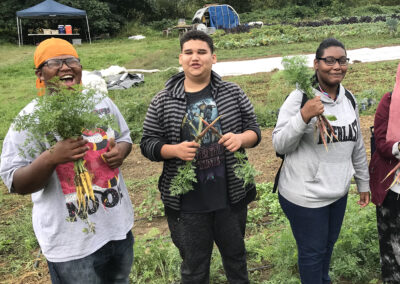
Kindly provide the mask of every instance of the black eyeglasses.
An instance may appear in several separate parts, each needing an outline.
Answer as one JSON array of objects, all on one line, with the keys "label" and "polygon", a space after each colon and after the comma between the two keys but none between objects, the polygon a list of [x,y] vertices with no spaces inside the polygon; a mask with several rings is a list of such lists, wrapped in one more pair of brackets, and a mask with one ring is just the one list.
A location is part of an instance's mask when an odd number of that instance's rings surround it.
[{"label": "black eyeglasses", "polygon": [[332,56],[327,56],[329,57],[322,58],[320,57],[316,59],[319,60],[324,60],[327,65],[332,66],[336,64],[337,61],[339,64],[339,65],[343,66],[347,65],[350,59],[344,56],[340,57],[341,58],[336,58]]},{"label": "black eyeglasses", "polygon": [[73,68],[80,67],[80,60],[79,58],[71,57],[70,58],[60,59],[50,59],[42,64],[38,69],[46,65],[50,69],[60,69],[64,63],[65,64],[70,68]]}]

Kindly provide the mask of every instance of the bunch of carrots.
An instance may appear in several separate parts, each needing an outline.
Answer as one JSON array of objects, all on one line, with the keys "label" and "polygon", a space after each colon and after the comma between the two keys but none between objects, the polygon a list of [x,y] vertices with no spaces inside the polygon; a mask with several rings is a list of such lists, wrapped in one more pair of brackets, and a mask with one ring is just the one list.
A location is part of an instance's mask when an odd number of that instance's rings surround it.
[{"label": "bunch of carrots", "polygon": [[[400,161],[386,176],[381,182],[382,183],[390,176],[397,171],[400,167]],[[393,181],[390,186],[389,186],[387,190],[389,190],[393,186],[400,183],[400,173],[396,175]]]},{"label": "bunch of carrots", "polygon": [[[335,134],[333,129],[327,118],[323,115],[322,114],[317,116],[317,122],[316,127],[319,131],[320,136],[322,141],[324,145],[326,150],[328,151],[328,149],[327,144],[329,142],[333,142],[333,139],[336,139],[336,141],[339,141],[336,135]],[[327,143],[327,141],[326,137],[325,139],[325,134],[329,139]]]},{"label": "bunch of carrots", "polygon": [[[20,155],[24,156],[28,155],[34,157],[42,152],[45,144],[50,149],[61,139],[73,138],[80,137],[84,131],[96,129],[107,126],[113,126],[115,123],[115,119],[111,114],[99,115],[94,111],[96,106],[105,96],[97,93],[93,90],[83,90],[80,85],[69,87],[62,85],[58,77],[51,80],[52,88],[47,90],[46,94],[36,99],[33,112],[28,114],[23,113],[14,120],[14,128],[18,131],[26,131],[27,138],[20,149]],[[79,211],[83,213],[83,221],[88,223],[90,232],[94,232],[94,225],[88,221],[88,211],[87,200],[95,201],[92,184],[92,178],[84,164],[84,159],[74,162],[74,181],[76,188],[77,202]]]},{"label": "bunch of carrots", "polygon": [[89,200],[89,198],[93,201],[95,201],[94,193],[92,185],[92,179],[88,171],[84,165],[84,161],[85,160],[81,159],[79,160],[74,162],[74,170],[75,174],[74,181],[76,188],[77,201],[78,205],[78,210],[80,210],[82,205],[83,205],[83,210],[86,210],[86,196]]},{"label": "bunch of carrots", "polygon": [[[171,182],[170,189],[171,195],[175,196],[185,194],[193,189],[193,182],[197,182],[195,171],[194,160],[190,161],[187,161],[184,166],[180,167],[177,174]],[[195,129],[198,134],[193,141],[198,142],[200,141],[211,128],[215,134],[216,132],[220,136],[219,132],[212,126],[221,118],[221,116],[217,117],[213,122],[209,124],[199,115],[200,120],[200,124],[197,129],[189,120],[187,120],[187,116],[185,116],[182,125],[187,121],[188,121],[189,125]],[[202,129],[203,122],[206,126],[206,128]]]},{"label": "bunch of carrots", "polygon": [[[307,66],[307,58],[303,56],[295,56],[293,57],[284,57],[282,61],[284,68],[284,74],[285,78],[289,81],[289,83],[293,84],[303,92],[305,93],[308,99],[314,98],[311,81],[312,75],[309,68]],[[327,143],[333,142],[335,138],[337,142],[338,139],[329,121],[334,121],[338,118],[332,115],[324,115],[322,114],[317,116],[316,128],[322,141],[324,145],[326,150],[328,151]],[[325,136],[326,135],[329,139],[326,139]]]},{"label": "bunch of carrots", "polygon": [[[185,194],[193,189],[193,182],[197,182],[195,171],[195,166],[194,164],[195,160],[187,161],[184,166],[180,167],[177,174],[173,179],[171,183],[170,188],[171,195],[175,196]],[[238,162],[238,163],[234,165],[234,171],[236,176],[244,181],[244,188],[247,184],[254,183],[254,178],[258,173],[246,158],[246,155],[236,151],[234,155]],[[193,141],[199,142],[204,136],[210,130],[220,138],[223,137],[213,125],[222,117],[218,116],[213,122],[209,123],[205,120],[198,114],[199,122],[199,127],[197,128],[187,119],[186,115],[183,120],[182,125],[187,121],[192,128],[195,129],[198,134]],[[206,126],[203,130],[203,123]]]}]

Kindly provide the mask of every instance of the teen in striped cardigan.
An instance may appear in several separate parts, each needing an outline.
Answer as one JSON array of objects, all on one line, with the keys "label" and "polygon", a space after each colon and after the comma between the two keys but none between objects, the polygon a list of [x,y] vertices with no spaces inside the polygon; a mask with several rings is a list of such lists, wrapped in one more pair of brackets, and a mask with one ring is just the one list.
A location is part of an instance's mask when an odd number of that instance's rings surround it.
[{"label": "teen in striped cardigan", "polygon": [[[163,161],[164,165],[162,174],[159,180],[159,187],[173,241],[178,248],[183,260],[181,267],[182,283],[208,283],[211,252],[215,241],[220,251],[229,283],[248,283],[245,245],[244,239],[247,211],[247,204],[255,198],[256,193],[254,184],[243,187],[243,181],[235,176],[232,166],[237,162],[233,153],[258,144],[262,138],[252,105],[243,91],[235,84],[223,81],[211,68],[216,61],[216,56],[213,52],[213,41],[207,34],[199,31],[190,31],[181,38],[181,53],[178,59],[184,70],[166,81],[165,88],[152,99],[143,126],[143,136],[140,144],[143,155],[153,161]],[[197,184],[194,182],[194,190],[179,196],[172,196],[169,189],[171,182],[181,165],[195,158]],[[218,116],[222,116],[214,126],[214,130],[207,133],[198,144],[193,138],[196,134],[195,126],[202,124],[202,119],[210,123]]]}]

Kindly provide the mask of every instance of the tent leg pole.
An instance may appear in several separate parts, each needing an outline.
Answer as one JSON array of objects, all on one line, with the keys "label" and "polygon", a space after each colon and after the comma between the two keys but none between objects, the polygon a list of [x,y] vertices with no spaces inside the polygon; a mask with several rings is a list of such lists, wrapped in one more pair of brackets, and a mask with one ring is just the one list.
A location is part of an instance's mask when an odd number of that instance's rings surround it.
[{"label": "tent leg pole", "polygon": [[22,19],[19,20],[20,24],[20,29],[21,41],[21,45],[23,45],[23,41],[22,26]]},{"label": "tent leg pole", "polygon": [[19,27],[18,17],[16,17],[17,25],[18,40],[18,45],[21,46],[20,38]]},{"label": "tent leg pole", "polygon": [[87,15],[86,16],[87,30],[88,30],[89,42],[91,45],[91,41],[90,30],[88,20]]}]

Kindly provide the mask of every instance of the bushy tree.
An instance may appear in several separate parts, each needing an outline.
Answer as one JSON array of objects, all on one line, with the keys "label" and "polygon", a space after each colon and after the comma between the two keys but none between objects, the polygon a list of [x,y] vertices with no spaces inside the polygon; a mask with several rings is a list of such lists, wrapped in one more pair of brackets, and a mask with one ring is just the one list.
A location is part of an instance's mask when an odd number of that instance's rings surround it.
[{"label": "bushy tree", "polygon": [[239,13],[247,12],[251,11],[251,0],[227,0],[225,1],[221,0],[217,2],[221,4],[226,4],[230,5]]},{"label": "bushy tree", "polygon": [[20,10],[24,9],[39,3],[38,1],[30,0],[31,1],[17,0],[4,0],[0,2],[0,10],[2,14],[2,17],[0,17],[0,43],[5,41],[10,42],[17,42],[16,12]]},{"label": "bushy tree", "polygon": [[59,3],[79,9],[85,10],[87,14],[92,35],[98,35],[106,33],[112,34],[117,32],[121,26],[123,20],[119,19],[117,15],[112,14],[109,7],[107,3],[102,2],[98,0],[58,0]]},{"label": "bushy tree", "polygon": [[[108,4],[97,0],[58,0],[59,3],[79,9],[86,10],[92,35],[98,35],[104,33],[108,33],[112,34],[119,31],[120,26],[124,23],[124,18],[122,18],[117,14],[112,14]],[[0,41],[18,42],[17,41],[16,12],[36,5],[42,2],[44,0],[4,0],[0,2],[0,11],[2,11],[2,16],[0,19]],[[60,22],[58,19],[48,20],[23,20],[23,33],[27,33],[26,29],[39,26],[49,28],[53,28]],[[77,20],[70,19],[68,23],[77,23]],[[78,25],[82,25],[83,30],[84,25],[82,20]]]}]

